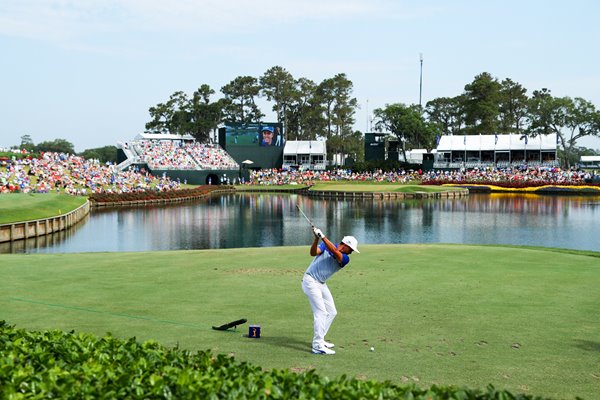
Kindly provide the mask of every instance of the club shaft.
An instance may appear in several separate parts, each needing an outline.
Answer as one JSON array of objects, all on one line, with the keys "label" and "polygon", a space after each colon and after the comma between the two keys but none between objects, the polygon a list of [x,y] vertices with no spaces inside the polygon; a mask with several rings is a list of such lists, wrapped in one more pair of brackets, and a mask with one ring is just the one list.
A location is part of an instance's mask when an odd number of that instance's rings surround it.
[{"label": "club shaft", "polygon": [[306,215],[302,210],[298,204],[297,207],[299,211],[302,215],[309,223],[311,226],[315,226],[314,225],[312,222]]}]

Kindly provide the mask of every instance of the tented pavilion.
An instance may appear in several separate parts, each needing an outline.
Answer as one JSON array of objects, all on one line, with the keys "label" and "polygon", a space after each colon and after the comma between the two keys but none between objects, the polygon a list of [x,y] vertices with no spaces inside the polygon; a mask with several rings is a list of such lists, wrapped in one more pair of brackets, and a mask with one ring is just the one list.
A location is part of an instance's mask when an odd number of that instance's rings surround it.
[{"label": "tented pavilion", "polygon": [[292,141],[288,140],[285,144],[283,156],[283,169],[314,170],[326,170],[326,142],[313,140],[305,141]]},{"label": "tented pavilion", "polygon": [[557,154],[557,135],[553,134],[530,137],[523,135],[509,134],[505,135],[449,135],[441,137],[437,147],[435,163],[435,168],[472,167],[483,165],[507,166],[517,164],[552,166],[558,165]]}]

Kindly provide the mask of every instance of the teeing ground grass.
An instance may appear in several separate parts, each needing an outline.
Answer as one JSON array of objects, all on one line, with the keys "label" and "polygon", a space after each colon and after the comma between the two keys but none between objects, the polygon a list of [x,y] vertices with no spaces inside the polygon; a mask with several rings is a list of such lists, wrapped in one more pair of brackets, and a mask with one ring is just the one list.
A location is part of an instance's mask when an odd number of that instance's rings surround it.
[{"label": "teeing ground grass", "polygon": [[[374,379],[428,386],[435,384],[484,388],[489,384],[514,392],[565,398],[596,398],[600,384],[600,253],[536,248],[448,245],[361,245],[361,254],[353,254],[349,266],[329,280],[339,313],[327,338],[337,344],[335,356],[311,355],[312,317],[307,299],[301,291],[301,277],[311,259],[307,246],[287,247],[160,252],[9,255],[0,255],[0,318],[18,327],[34,330],[55,329],[113,335],[124,338],[153,339],[165,345],[228,354],[264,367],[302,371],[313,368],[323,376],[335,377],[344,374],[361,379]],[[244,317],[249,322],[230,332],[213,331],[210,327]],[[262,339],[246,338],[249,324],[261,324]]]}]

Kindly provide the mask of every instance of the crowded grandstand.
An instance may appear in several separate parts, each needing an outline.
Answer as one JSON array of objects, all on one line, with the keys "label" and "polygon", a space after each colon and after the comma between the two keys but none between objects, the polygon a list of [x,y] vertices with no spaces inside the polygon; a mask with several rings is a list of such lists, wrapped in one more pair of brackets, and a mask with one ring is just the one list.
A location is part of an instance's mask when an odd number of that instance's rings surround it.
[{"label": "crowded grandstand", "polygon": [[117,142],[118,154],[118,163],[117,168],[122,171],[126,170],[132,166],[139,168],[147,168],[152,174],[165,176],[192,184],[214,184],[223,182],[223,178],[229,174],[229,181],[234,176],[239,175],[240,166],[218,143],[200,143],[189,135],[155,134],[145,133],[137,136],[132,142]]}]

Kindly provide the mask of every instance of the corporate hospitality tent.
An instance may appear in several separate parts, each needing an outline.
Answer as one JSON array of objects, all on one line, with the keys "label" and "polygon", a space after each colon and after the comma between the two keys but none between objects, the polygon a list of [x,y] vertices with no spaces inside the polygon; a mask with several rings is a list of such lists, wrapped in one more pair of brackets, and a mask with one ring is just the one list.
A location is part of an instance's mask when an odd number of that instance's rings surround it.
[{"label": "corporate hospitality tent", "polygon": [[326,170],[326,142],[313,140],[305,141],[292,141],[288,140],[285,144],[283,158],[283,169],[318,170]]},{"label": "corporate hospitality tent", "polygon": [[509,135],[449,135],[441,137],[437,147],[436,164],[465,163],[504,164],[516,163],[547,164],[553,164],[557,162],[556,156],[557,148],[557,134],[541,135],[532,138],[524,135],[507,134]]}]

